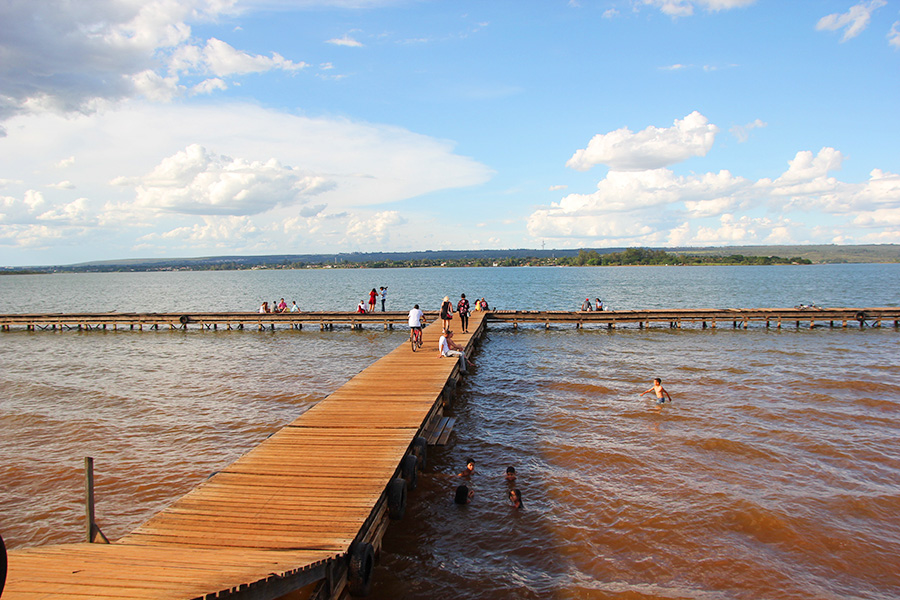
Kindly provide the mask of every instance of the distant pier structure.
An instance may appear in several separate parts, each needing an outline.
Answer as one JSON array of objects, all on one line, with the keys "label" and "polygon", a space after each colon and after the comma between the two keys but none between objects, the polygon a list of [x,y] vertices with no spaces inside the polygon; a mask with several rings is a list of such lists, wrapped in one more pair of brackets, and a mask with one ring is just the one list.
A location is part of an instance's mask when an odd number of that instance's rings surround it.
[{"label": "distant pier structure", "polygon": [[[508,324],[517,329],[518,325],[568,326],[604,326],[608,328],[631,325],[641,328],[658,327],[680,328],[684,327],[715,328],[725,326],[745,329],[753,325],[780,328],[784,326],[875,327],[891,324],[896,328],[900,319],[900,307],[849,307],[839,308],[795,307],[787,308],[666,309],[610,311],[520,311],[497,310],[484,313],[485,324]],[[32,331],[155,330],[245,330],[263,330],[317,328],[321,330],[374,328],[393,329],[394,325],[406,326],[407,312],[380,312],[366,313],[321,311],[284,313],[226,312],[127,313],[123,312],[2,314],[0,318],[0,330],[7,332],[17,329]],[[437,319],[437,313],[425,313],[430,323]]]}]

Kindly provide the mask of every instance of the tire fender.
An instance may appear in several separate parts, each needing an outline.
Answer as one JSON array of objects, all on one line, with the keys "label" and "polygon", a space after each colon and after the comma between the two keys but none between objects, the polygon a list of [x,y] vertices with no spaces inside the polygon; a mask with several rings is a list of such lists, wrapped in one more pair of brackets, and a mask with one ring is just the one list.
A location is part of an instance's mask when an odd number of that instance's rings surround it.
[{"label": "tire fender", "polygon": [[367,596],[370,592],[375,559],[374,548],[372,544],[367,542],[359,542],[352,545],[349,551],[348,578],[348,586],[350,594],[355,597],[360,597]]},{"label": "tire fender", "polygon": [[179,319],[179,321],[182,325],[186,325],[190,320],[190,317],[186,315],[182,315]]},{"label": "tire fender", "polygon": [[861,312],[857,312],[855,316],[856,320],[861,322],[865,321],[868,317],[866,313],[863,311],[859,311]]},{"label": "tire fender", "polygon": [[417,483],[417,472],[418,458],[412,454],[407,454],[402,460],[400,464],[400,470],[401,476],[407,483],[409,491],[416,489]]},{"label": "tire fender", "polygon": [[405,514],[408,488],[407,483],[404,479],[398,477],[391,480],[386,488],[389,516],[391,520],[401,520]]},{"label": "tire fender", "polygon": [[427,461],[427,441],[423,436],[418,436],[413,440],[412,449],[412,454],[418,458],[417,466],[420,471],[424,471]]}]

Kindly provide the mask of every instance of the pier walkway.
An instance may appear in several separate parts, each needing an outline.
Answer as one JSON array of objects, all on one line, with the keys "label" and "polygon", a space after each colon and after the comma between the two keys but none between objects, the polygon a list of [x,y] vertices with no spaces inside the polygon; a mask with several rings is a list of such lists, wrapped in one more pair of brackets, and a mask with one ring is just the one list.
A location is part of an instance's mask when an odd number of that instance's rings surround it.
[{"label": "pier walkway", "polygon": [[[10,551],[4,600],[121,599],[276,598],[301,589],[310,598],[336,598],[367,593],[376,554],[390,519],[403,518],[408,490],[413,487],[426,450],[424,434],[443,417],[443,402],[465,368],[463,361],[437,357],[440,322],[434,322],[425,329],[425,346],[414,353],[406,341],[278,432],[126,536],[111,544],[89,543],[39,547]],[[483,313],[474,313],[470,321],[470,335],[459,333],[455,340],[469,351],[484,328]]]}]

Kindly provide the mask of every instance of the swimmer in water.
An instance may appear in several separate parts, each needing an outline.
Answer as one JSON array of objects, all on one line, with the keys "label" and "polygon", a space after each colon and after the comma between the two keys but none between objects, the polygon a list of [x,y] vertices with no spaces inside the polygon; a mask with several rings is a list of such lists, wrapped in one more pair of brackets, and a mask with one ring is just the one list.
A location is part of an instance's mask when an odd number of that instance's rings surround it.
[{"label": "swimmer in water", "polygon": [[662,385],[660,377],[654,379],[653,387],[645,391],[640,394],[641,397],[651,392],[654,392],[657,400],[657,404],[662,404],[666,402],[672,402],[672,398]]},{"label": "swimmer in water", "polygon": [[516,488],[509,491],[508,497],[510,505],[517,509],[523,509],[524,507],[522,500],[520,489]]},{"label": "swimmer in water", "polygon": [[475,464],[474,459],[468,458],[466,462],[466,466],[464,470],[457,475],[460,477],[469,478],[475,471]]},{"label": "swimmer in water", "polygon": [[469,503],[474,496],[474,491],[464,484],[460,485],[456,488],[454,499],[454,503],[462,505]]},{"label": "swimmer in water", "polygon": [[508,483],[514,483],[516,480],[516,472],[515,467],[509,466],[506,470],[505,478]]}]

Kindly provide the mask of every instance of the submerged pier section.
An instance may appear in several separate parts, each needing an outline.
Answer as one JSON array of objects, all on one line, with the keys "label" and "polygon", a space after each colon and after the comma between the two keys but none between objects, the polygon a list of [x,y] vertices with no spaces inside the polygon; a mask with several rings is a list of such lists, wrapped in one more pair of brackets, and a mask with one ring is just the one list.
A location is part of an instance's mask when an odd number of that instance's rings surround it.
[{"label": "submerged pier section", "polygon": [[[307,412],[129,534],[111,544],[85,543],[12,550],[9,554],[9,572],[2,600],[48,599],[231,598],[273,599],[302,589],[302,597],[320,600],[368,594],[376,554],[389,521],[403,518],[408,495],[425,460],[428,433],[439,425],[446,431],[443,408],[466,365],[455,358],[438,358],[439,321],[424,330],[425,346],[414,353],[408,341],[373,364]],[[470,350],[483,330],[483,314],[475,313],[470,320],[471,334],[459,334],[456,341]]]}]

